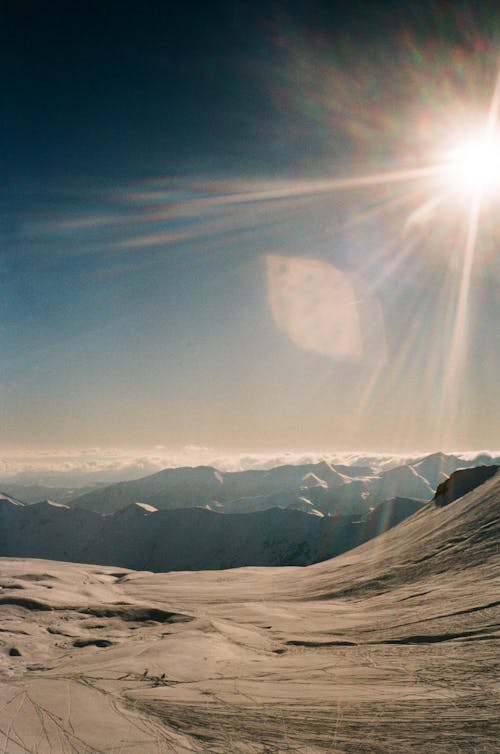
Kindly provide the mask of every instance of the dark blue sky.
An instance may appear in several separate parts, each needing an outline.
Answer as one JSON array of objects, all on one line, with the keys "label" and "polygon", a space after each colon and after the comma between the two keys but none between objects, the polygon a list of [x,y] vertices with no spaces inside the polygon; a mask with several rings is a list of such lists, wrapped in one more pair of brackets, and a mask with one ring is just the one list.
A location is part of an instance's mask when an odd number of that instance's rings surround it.
[{"label": "dark blue sky", "polygon": [[[470,112],[485,114],[496,73],[500,13],[468,3],[335,2],[219,3],[101,2],[37,4],[5,1],[0,8],[0,62],[2,83],[0,221],[0,406],[4,448],[207,443],[229,449],[332,448],[412,449],[442,443],[465,447],[493,444],[499,430],[496,333],[499,274],[495,213],[485,208],[470,289],[467,359],[458,358],[454,377],[446,368],[460,280],[464,210],[448,197],[436,216],[428,203],[440,188],[433,184],[383,185],[354,191],[317,193],[317,181],[427,166]],[[267,262],[275,257],[301,261],[302,267],[282,267],[296,303],[282,298]],[[361,329],[361,352],[333,346],[333,332],[344,343],[346,326]],[[306,326],[325,333],[322,345],[304,332]],[[332,309],[320,280],[331,280]],[[311,298],[306,278],[321,288]],[[350,294],[357,322],[349,320]]]},{"label": "dark blue sky", "polygon": [[[298,47],[308,39],[313,40],[328,59],[346,66],[371,56],[373,50],[392,52],[404,35],[411,33],[416,40],[427,40],[445,34],[449,43],[464,42],[463,26],[480,23],[494,37],[490,12],[466,9],[460,15],[460,3],[380,2],[243,2],[185,3],[139,2],[32,3],[5,1],[0,11],[2,82],[2,154],[10,180],[37,175],[61,179],[76,175],[101,180],[157,171],[159,165],[170,171],[228,170],[287,169],[293,159],[297,170],[319,165],[324,156],[336,156],[340,134],[332,135],[311,128],[311,113],[276,95],[276,82],[286,71],[292,46]],[[317,70],[312,72],[321,78],[321,64],[309,61]]]}]

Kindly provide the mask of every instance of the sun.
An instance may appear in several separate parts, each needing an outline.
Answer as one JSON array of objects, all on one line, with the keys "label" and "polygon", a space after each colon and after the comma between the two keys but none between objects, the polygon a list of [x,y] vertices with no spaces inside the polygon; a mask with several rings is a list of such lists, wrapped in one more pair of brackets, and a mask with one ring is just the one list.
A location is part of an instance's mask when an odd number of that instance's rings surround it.
[{"label": "sun", "polygon": [[454,149],[449,152],[447,162],[447,177],[451,182],[453,189],[459,193],[467,195],[476,194],[493,198],[496,193],[500,195],[500,133],[492,134],[479,134],[460,141]]}]

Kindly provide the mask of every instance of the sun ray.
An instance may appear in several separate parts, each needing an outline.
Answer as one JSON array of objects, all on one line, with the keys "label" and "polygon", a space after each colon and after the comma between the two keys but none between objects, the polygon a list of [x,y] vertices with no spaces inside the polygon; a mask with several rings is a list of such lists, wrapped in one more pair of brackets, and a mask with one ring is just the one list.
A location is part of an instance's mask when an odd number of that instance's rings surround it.
[{"label": "sun ray", "polygon": [[[466,365],[469,308],[471,280],[480,226],[480,218],[483,201],[484,187],[481,182],[476,182],[469,210],[465,241],[463,249],[463,260],[458,292],[456,301],[453,326],[449,352],[448,364],[444,377],[444,392],[447,396],[447,407],[448,421],[450,425],[454,425],[458,412],[460,383]],[[484,143],[490,143],[495,135],[498,124],[500,108],[500,63],[498,71],[484,130]]]}]

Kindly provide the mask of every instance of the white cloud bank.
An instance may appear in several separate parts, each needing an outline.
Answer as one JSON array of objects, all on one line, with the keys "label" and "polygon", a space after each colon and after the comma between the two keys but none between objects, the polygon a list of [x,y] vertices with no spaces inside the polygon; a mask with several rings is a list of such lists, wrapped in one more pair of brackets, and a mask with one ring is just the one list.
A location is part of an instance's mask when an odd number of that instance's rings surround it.
[{"label": "white cloud bank", "polygon": [[[268,468],[288,464],[316,463],[324,460],[336,464],[370,466],[375,471],[380,471],[417,460],[428,453],[424,452],[401,455],[365,452],[325,452],[319,451],[233,454],[221,452],[209,447],[189,446],[174,451],[159,445],[153,448],[130,451],[97,448],[82,450],[11,452],[0,455],[0,481],[8,481],[23,484],[40,484],[70,487],[102,484],[139,478],[167,468],[186,466],[209,465],[225,471],[235,471]],[[487,450],[475,451],[458,451],[453,454],[470,461],[478,456],[478,463],[499,462],[500,451]]]}]

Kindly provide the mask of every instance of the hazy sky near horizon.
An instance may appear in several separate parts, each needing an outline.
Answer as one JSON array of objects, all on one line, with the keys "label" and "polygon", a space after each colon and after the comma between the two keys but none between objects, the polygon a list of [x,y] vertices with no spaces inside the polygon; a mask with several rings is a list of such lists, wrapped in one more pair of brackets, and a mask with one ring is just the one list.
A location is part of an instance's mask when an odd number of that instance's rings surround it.
[{"label": "hazy sky near horizon", "polygon": [[455,175],[435,170],[461,139],[491,114],[499,62],[500,11],[466,2],[434,3],[361,2],[185,3],[174,9],[167,3],[99,3],[1,4],[0,29],[4,111],[1,124],[0,255],[0,449],[161,446],[175,449],[195,445],[238,451],[358,449],[404,452],[416,449],[499,447],[500,315],[499,190],[485,194],[474,213],[474,195]]}]

